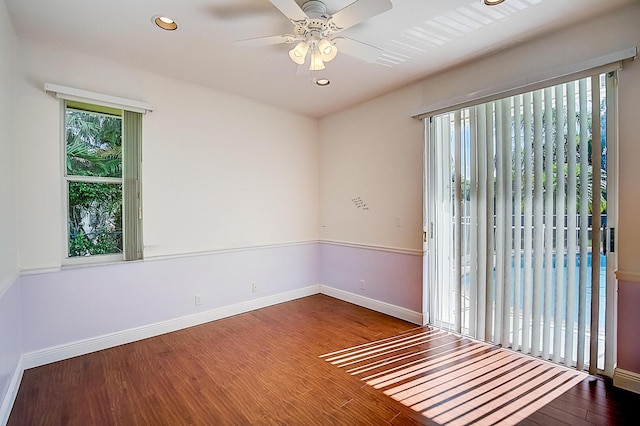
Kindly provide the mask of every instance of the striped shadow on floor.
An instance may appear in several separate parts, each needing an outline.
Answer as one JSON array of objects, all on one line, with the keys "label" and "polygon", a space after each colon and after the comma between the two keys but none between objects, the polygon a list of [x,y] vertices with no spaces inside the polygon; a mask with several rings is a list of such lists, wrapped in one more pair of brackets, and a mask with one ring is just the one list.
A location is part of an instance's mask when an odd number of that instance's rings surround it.
[{"label": "striped shadow on floor", "polygon": [[420,327],[397,336],[321,355],[323,359],[353,375],[375,388],[439,424],[455,425],[476,424],[491,424],[512,425],[522,420],[586,378],[587,374],[550,363],[506,349],[479,342],[430,327]]}]

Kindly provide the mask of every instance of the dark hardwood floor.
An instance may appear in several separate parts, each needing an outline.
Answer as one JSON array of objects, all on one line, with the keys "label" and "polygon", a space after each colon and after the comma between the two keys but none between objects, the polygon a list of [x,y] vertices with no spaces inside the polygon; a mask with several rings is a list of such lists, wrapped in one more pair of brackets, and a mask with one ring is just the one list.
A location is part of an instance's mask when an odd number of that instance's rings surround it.
[{"label": "dark hardwood floor", "polygon": [[[405,425],[437,423],[368,384],[359,377],[327,361],[322,355],[407,333],[417,333],[415,325],[322,295],[316,295],[149,339],[27,370],[24,374],[8,425],[239,425],[253,424],[317,425]],[[640,424],[640,396],[614,388],[602,378],[588,377],[522,421],[525,425],[543,425]],[[429,343],[420,344],[427,350]]]}]

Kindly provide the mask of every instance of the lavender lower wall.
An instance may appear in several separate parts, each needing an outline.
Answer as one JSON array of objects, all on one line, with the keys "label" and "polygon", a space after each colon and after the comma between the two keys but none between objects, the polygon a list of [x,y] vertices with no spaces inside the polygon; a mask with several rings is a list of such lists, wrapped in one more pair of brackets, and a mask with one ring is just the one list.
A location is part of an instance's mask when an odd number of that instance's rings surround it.
[{"label": "lavender lower wall", "polygon": [[640,322],[640,283],[627,281],[618,281],[618,314],[617,337],[617,367],[630,372],[640,374],[640,336],[638,329]]},{"label": "lavender lower wall", "polygon": [[[318,243],[309,243],[190,256],[175,258],[68,269],[58,272],[21,276],[23,324],[23,351],[27,353],[174,319],[251,300],[319,284],[318,255]],[[200,295],[202,305],[195,305],[194,295]],[[255,281],[257,292],[251,290]]]},{"label": "lavender lower wall", "polygon": [[19,367],[22,350],[21,328],[22,318],[21,309],[20,278],[17,278],[4,292],[0,294],[0,405],[2,408],[0,411],[0,424],[3,424],[3,417],[8,415],[10,408],[9,404],[13,402],[13,395],[9,395],[9,392],[14,392],[18,389],[10,389],[11,382]]},{"label": "lavender lower wall", "polygon": [[[396,252],[391,250],[355,246],[322,242],[320,246],[320,278],[323,285],[356,294],[410,310],[416,312],[422,312],[422,254]],[[364,280],[365,289],[361,288],[360,280]]]}]

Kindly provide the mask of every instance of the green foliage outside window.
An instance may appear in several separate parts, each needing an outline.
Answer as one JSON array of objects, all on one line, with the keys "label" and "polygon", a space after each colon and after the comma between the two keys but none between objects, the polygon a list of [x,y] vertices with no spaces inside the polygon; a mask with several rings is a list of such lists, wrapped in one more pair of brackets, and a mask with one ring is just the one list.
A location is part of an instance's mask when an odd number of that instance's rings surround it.
[{"label": "green foliage outside window", "polygon": [[68,175],[75,176],[122,177],[122,121],[120,117],[100,114],[67,108],[66,115],[66,145],[67,157],[66,166]]},{"label": "green foliage outside window", "polygon": [[[67,176],[86,177],[88,181],[68,180],[69,257],[121,253],[123,245],[122,226],[122,184],[118,181],[122,176],[122,117],[67,108],[66,113],[66,162]],[[106,178],[109,182],[101,182],[102,178]]]},{"label": "green foliage outside window", "polygon": [[123,245],[122,234],[122,186],[118,184],[103,183],[69,182],[69,257],[103,254],[121,253]]}]

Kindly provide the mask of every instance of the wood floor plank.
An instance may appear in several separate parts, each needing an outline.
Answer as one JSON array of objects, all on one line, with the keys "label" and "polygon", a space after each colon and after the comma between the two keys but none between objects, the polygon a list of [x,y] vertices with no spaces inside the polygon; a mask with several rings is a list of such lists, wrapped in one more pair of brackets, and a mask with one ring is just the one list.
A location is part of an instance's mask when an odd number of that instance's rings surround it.
[{"label": "wood floor plank", "polygon": [[[452,348],[459,350],[471,345],[471,341],[450,335],[414,342],[415,336],[437,333],[391,317],[322,295],[315,295],[175,332],[31,369],[25,371],[8,426],[55,425],[283,425],[435,425],[435,421],[385,394],[385,390],[399,385],[416,386],[412,381],[421,378],[408,375],[377,389],[363,381],[362,377],[385,377],[432,361],[433,368],[424,374],[434,378],[433,392],[426,391],[413,397],[431,411],[452,402],[450,410],[456,416],[468,416],[469,402],[457,403],[458,392],[440,390],[441,373],[457,368],[451,361]],[[635,407],[640,406],[640,396],[613,388],[610,382],[599,378],[591,378],[576,385],[553,401],[522,420],[522,424],[554,425],[624,424],[635,419]],[[459,357],[470,376],[460,375],[454,380],[462,386],[493,389],[510,370],[505,362],[504,372],[494,377],[469,354]],[[360,347],[366,355],[344,367],[327,361],[323,354],[334,353],[338,360],[344,348]],[[487,393],[491,405],[486,415],[499,408],[506,397],[498,392],[495,397]],[[374,353],[367,353],[379,340],[382,349]],[[499,353],[495,347],[477,353]],[[540,379],[540,387],[547,383]]]}]

